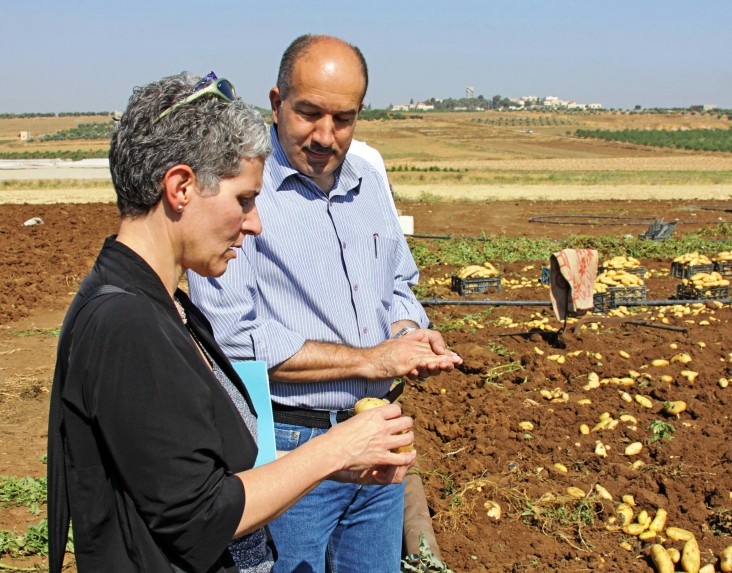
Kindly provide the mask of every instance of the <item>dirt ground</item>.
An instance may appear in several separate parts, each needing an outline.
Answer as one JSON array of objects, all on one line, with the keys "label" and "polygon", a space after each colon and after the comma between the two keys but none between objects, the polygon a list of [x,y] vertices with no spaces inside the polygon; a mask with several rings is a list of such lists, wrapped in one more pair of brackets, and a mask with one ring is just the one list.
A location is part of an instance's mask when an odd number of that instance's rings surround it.
[{"label": "dirt ground", "polygon": [[[584,318],[584,327],[572,323],[563,335],[529,333],[528,321],[541,317],[550,327],[561,327],[546,305],[549,291],[537,282],[544,260],[505,264],[495,260],[507,279],[531,278],[523,287],[463,298],[537,302],[537,306],[427,306],[429,317],[466,361],[460,370],[411,385],[401,400],[406,411],[415,417],[420,468],[442,557],[455,572],[592,571],[652,571],[647,555],[652,542],[606,528],[622,495],[633,495],[636,511],[668,510],[668,524],[694,531],[701,549],[702,564],[714,562],[719,551],[732,543],[732,447],[729,442],[732,389],[719,387],[719,377],[732,378],[732,311],[729,305],[709,303],[696,306],[643,308],[632,320],[677,328],[673,330],[631,324],[623,317]],[[46,418],[58,328],[74,291],[92,263],[104,237],[117,229],[117,211],[112,204],[0,205],[0,475],[45,475]],[[560,238],[570,234],[640,234],[653,219],[679,220],[675,234],[732,219],[732,200],[713,202],[661,201],[398,203],[401,212],[414,216],[416,235],[495,235]],[[669,260],[641,260],[654,275],[647,279],[648,300],[673,297],[678,280],[668,277]],[[0,507],[0,529],[22,530],[41,519],[22,508]],[[614,428],[582,435],[580,424],[594,428],[604,411],[615,419],[630,414]],[[688,407],[678,418],[663,415],[663,402],[683,399]],[[655,368],[650,361],[683,352],[693,360]],[[585,389],[592,371],[602,379],[629,378],[628,387],[611,382]],[[673,425],[674,432],[654,441],[650,424],[660,421]],[[455,269],[439,266],[423,270],[422,281],[450,275]],[[14,560],[2,556],[1,562],[20,567],[43,565],[42,559]],[[496,501],[503,511],[500,520],[489,517],[484,503]],[[640,454],[630,457],[622,452],[632,441],[644,444]],[[438,287],[437,296],[457,300],[461,298],[447,287]],[[562,225],[528,221],[539,216],[555,216]],[[644,408],[633,399],[639,393],[652,399],[652,408]],[[589,494],[580,500],[566,493],[571,485]],[[559,389],[559,399],[545,400],[540,391]],[[700,373],[692,384],[680,374],[683,369]],[[598,439],[607,448],[606,458],[594,454]],[[610,493],[612,501],[592,490],[597,483]],[[44,225],[22,226],[31,217],[42,217]],[[667,541],[665,545],[681,548],[679,541]],[[563,363],[549,356],[563,355]],[[637,459],[645,465],[631,468]]]}]

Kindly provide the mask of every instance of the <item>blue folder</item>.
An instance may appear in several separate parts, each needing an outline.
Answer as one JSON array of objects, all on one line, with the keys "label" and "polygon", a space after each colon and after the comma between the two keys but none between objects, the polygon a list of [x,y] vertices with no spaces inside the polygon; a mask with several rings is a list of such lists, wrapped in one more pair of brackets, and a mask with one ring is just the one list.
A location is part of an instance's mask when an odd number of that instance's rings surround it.
[{"label": "blue folder", "polygon": [[274,430],[274,425],[267,367],[265,361],[242,361],[233,363],[234,368],[246,387],[249,393],[257,413],[258,447],[259,451],[255,463],[255,467],[274,461],[276,457],[276,446]]}]

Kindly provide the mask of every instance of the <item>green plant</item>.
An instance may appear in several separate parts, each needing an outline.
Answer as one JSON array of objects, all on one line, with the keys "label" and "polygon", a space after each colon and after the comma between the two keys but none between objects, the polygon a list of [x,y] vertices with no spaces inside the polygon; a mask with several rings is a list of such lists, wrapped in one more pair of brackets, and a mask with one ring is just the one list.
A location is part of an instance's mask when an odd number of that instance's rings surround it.
[{"label": "green plant", "polygon": [[514,361],[508,362],[510,363],[495,366],[490,368],[486,373],[485,378],[485,384],[490,384],[498,387],[502,387],[499,382],[500,379],[507,375],[522,371],[524,370],[524,366],[520,362]]},{"label": "green plant", "polygon": [[655,442],[660,439],[672,440],[673,438],[672,434],[675,432],[675,427],[671,423],[660,420],[654,420],[647,428],[652,432],[651,440]]},{"label": "green plant", "polygon": [[43,335],[46,336],[56,336],[60,335],[61,328],[42,329],[38,328],[34,328],[10,333],[12,336],[19,337],[26,337]]},{"label": "green plant", "polygon": [[48,551],[48,527],[47,520],[43,519],[37,526],[30,525],[25,533],[20,534],[7,530],[0,530],[0,555],[6,554],[12,557],[26,557],[35,555],[40,556],[46,556]]},{"label": "green plant", "polygon": [[710,530],[714,535],[719,536],[723,535],[727,536],[732,535],[732,509],[718,509],[708,518],[708,522]]},{"label": "green plant", "polygon": [[29,507],[29,511],[36,514],[40,513],[39,506],[46,504],[46,478],[35,478],[28,476],[21,477],[11,476],[0,476],[0,502],[6,505],[25,506]]},{"label": "green plant", "polygon": [[504,357],[508,357],[513,356],[514,352],[502,345],[494,341],[491,341],[486,344],[486,348],[500,356]]},{"label": "green plant", "polygon": [[602,504],[593,496],[578,499],[565,496],[553,496],[545,496],[538,500],[524,500],[525,508],[521,515],[523,523],[539,527],[545,533],[561,538],[570,543],[573,537],[583,543],[582,528],[594,525],[596,517],[602,510]]},{"label": "green plant", "polygon": [[404,573],[453,573],[445,563],[436,558],[426,541],[423,534],[420,534],[419,553],[405,556],[402,560],[400,572]]}]

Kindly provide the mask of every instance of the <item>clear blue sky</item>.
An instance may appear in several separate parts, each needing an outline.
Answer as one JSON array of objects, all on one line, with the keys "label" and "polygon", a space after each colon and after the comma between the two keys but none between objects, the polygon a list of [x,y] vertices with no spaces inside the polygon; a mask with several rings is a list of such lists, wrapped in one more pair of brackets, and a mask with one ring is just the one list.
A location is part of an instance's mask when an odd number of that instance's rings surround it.
[{"label": "clear blue sky", "polygon": [[583,103],[601,103],[608,108],[621,108],[712,104],[732,109],[732,0],[443,0],[327,0],[293,1],[195,0],[0,0],[0,113],[79,111],[108,111],[124,108],[134,86],[185,70],[204,76],[210,69],[232,80],[242,98],[255,105],[268,106],[267,93],[275,81],[280,55],[292,39],[303,33],[331,33],[359,46],[367,58],[372,79],[366,101],[376,108],[434,97],[463,97],[467,85],[487,98],[494,96],[553,95]]}]

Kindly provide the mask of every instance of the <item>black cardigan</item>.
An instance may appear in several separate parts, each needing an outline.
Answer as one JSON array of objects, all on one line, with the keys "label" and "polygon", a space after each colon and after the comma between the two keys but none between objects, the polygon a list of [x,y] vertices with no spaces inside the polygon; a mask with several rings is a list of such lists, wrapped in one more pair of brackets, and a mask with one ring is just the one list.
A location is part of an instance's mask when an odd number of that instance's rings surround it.
[{"label": "black cardigan", "polygon": [[[65,533],[51,530],[63,496],[63,476],[53,468],[64,470],[72,521],[78,571],[153,572],[171,571],[168,561],[186,571],[235,571],[227,547],[242,515],[246,498],[240,480],[232,474],[253,467],[258,448],[229,396],[203,360],[157,274],[132,250],[110,237],[106,241],[90,274],[85,278],[66,318],[78,303],[100,285],[113,285],[132,293],[99,297],[86,303],[73,324],[64,324],[59,349],[71,342],[67,369],[59,354],[51,401],[60,396],[62,420],[49,420],[49,537],[54,544]],[[244,396],[255,415],[254,408],[243,384],[215,341],[208,321],[180,290],[175,294],[184,307],[191,327],[208,352]]]}]

